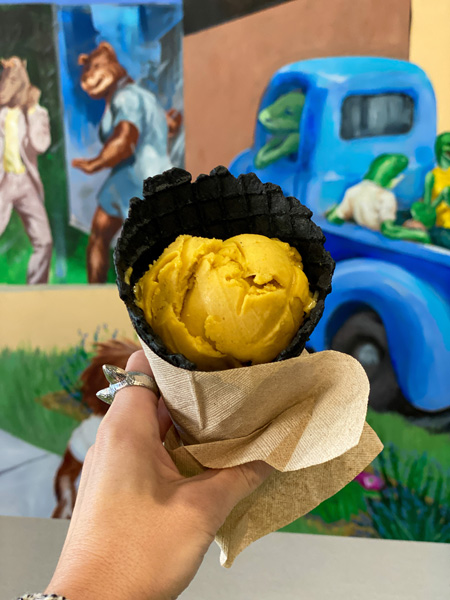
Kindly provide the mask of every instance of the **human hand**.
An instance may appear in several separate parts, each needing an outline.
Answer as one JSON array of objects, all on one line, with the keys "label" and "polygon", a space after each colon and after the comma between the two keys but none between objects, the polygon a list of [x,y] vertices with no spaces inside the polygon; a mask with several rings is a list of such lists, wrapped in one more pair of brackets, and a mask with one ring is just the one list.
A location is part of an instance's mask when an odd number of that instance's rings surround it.
[{"label": "human hand", "polygon": [[325,213],[325,216],[328,221],[335,224],[341,225],[346,221],[340,217],[336,214],[337,212],[338,206],[339,205],[335,204],[329,208]]},{"label": "human hand", "polygon": [[168,138],[170,139],[174,137],[178,132],[181,126],[183,119],[182,113],[173,108],[166,112],[166,117],[168,128]]},{"label": "human hand", "polygon": [[29,89],[28,94],[26,105],[26,109],[28,110],[32,109],[37,105],[38,105],[40,100],[41,94],[41,90],[35,86],[31,86]]},{"label": "human hand", "polygon": [[95,172],[96,168],[96,163],[95,159],[87,159],[80,158],[76,159],[72,159],[72,167],[82,170],[84,173],[89,174]]},{"label": "human hand", "polygon": [[[71,523],[58,565],[46,593],[62,594],[71,600],[129,600],[134,597],[143,600],[170,600],[175,598],[189,585],[217,531],[237,502],[255,490],[273,470],[263,462],[255,462],[223,470],[208,470],[197,476],[187,479],[181,476],[162,443],[172,423],[164,405],[150,390],[140,387],[127,387],[117,393],[114,401],[100,425],[95,444],[89,451],[84,464],[78,495]],[[128,361],[127,370],[137,370],[151,375],[151,370],[142,350],[133,354]]]},{"label": "human hand", "polygon": [[434,226],[436,219],[436,211],[435,207],[425,203],[426,202],[417,201],[412,204],[411,209],[411,214],[413,219],[422,223],[427,230]]}]

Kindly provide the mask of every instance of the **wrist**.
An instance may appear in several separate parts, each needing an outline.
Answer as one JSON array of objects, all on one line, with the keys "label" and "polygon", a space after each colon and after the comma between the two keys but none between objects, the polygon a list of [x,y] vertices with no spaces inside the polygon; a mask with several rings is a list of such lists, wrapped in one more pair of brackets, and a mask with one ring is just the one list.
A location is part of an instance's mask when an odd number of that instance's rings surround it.
[{"label": "wrist", "polygon": [[90,171],[93,173],[98,171],[102,169],[103,167],[101,157],[96,157],[98,158],[91,159],[90,163]]},{"label": "wrist", "polygon": [[105,568],[99,568],[90,561],[85,563],[84,561],[80,562],[74,557],[66,561],[64,565],[58,566],[50,582],[45,590],[45,594],[54,594],[62,596],[68,600],[99,600],[100,598],[107,597],[111,600],[116,600],[116,595],[109,593],[108,578]]},{"label": "wrist", "polygon": [[[167,596],[162,595],[155,589],[147,585],[145,589],[140,589],[139,582],[135,580],[132,567],[128,567],[124,564],[119,567],[115,564],[110,564],[103,561],[100,567],[95,560],[81,565],[72,565],[70,560],[61,570],[56,570],[44,593],[50,595],[62,596],[66,600],[101,600],[105,598],[109,600],[129,600],[134,597],[143,600],[168,600]],[[158,573],[154,571],[153,580],[158,582]]]},{"label": "wrist", "polygon": [[63,596],[58,595],[54,594],[40,593],[35,593],[31,594],[25,594],[16,600],[69,600]]}]

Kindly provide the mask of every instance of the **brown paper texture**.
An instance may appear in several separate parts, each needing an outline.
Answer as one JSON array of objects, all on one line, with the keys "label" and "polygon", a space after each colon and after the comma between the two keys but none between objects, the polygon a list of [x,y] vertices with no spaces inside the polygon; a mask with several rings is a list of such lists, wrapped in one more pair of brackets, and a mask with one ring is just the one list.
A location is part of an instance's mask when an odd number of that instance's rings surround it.
[{"label": "brown paper texture", "polygon": [[187,476],[197,474],[205,468],[225,468],[256,460],[263,460],[276,469],[259,489],[235,506],[215,538],[221,549],[221,565],[229,567],[240,552],[252,542],[302,516],[346,485],[378,455],[382,448],[381,442],[365,422],[369,391],[367,376],[359,363],[347,355],[331,351],[309,354],[305,350],[301,356],[278,362],[213,372],[190,371],[173,366],[155,354],[141,341],[144,350],[175,426],[166,438],[166,446],[181,473]]}]

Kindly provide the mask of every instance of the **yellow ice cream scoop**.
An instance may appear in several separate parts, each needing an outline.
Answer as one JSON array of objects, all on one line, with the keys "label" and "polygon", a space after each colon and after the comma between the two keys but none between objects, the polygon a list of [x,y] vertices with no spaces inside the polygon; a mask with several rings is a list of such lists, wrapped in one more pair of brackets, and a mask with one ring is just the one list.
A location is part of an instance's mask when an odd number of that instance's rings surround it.
[{"label": "yellow ice cream scoop", "polygon": [[136,303],[143,311],[147,321],[170,352],[182,354],[201,370],[217,370],[272,361],[289,344],[305,318],[316,304],[315,295],[310,291],[308,280],[303,270],[301,257],[296,249],[281,241],[254,234],[243,234],[230,238],[226,241],[181,235],[169,245],[134,287]]}]

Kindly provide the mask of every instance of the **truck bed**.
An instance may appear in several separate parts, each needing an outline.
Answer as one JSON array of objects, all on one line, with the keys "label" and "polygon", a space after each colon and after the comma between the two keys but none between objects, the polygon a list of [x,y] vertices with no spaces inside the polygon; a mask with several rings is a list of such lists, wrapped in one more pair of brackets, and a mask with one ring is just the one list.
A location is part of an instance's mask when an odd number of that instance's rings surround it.
[{"label": "truck bed", "polygon": [[323,217],[313,217],[314,221],[321,227],[327,238],[326,246],[336,262],[347,259],[360,257],[382,260],[401,266],[421,279],[433,285],[435,289],[450,301],[450,251],[437,246],[406,241],[388,239],[380,233],[372,231],[352,223],[337,225],[330,223]]}]

